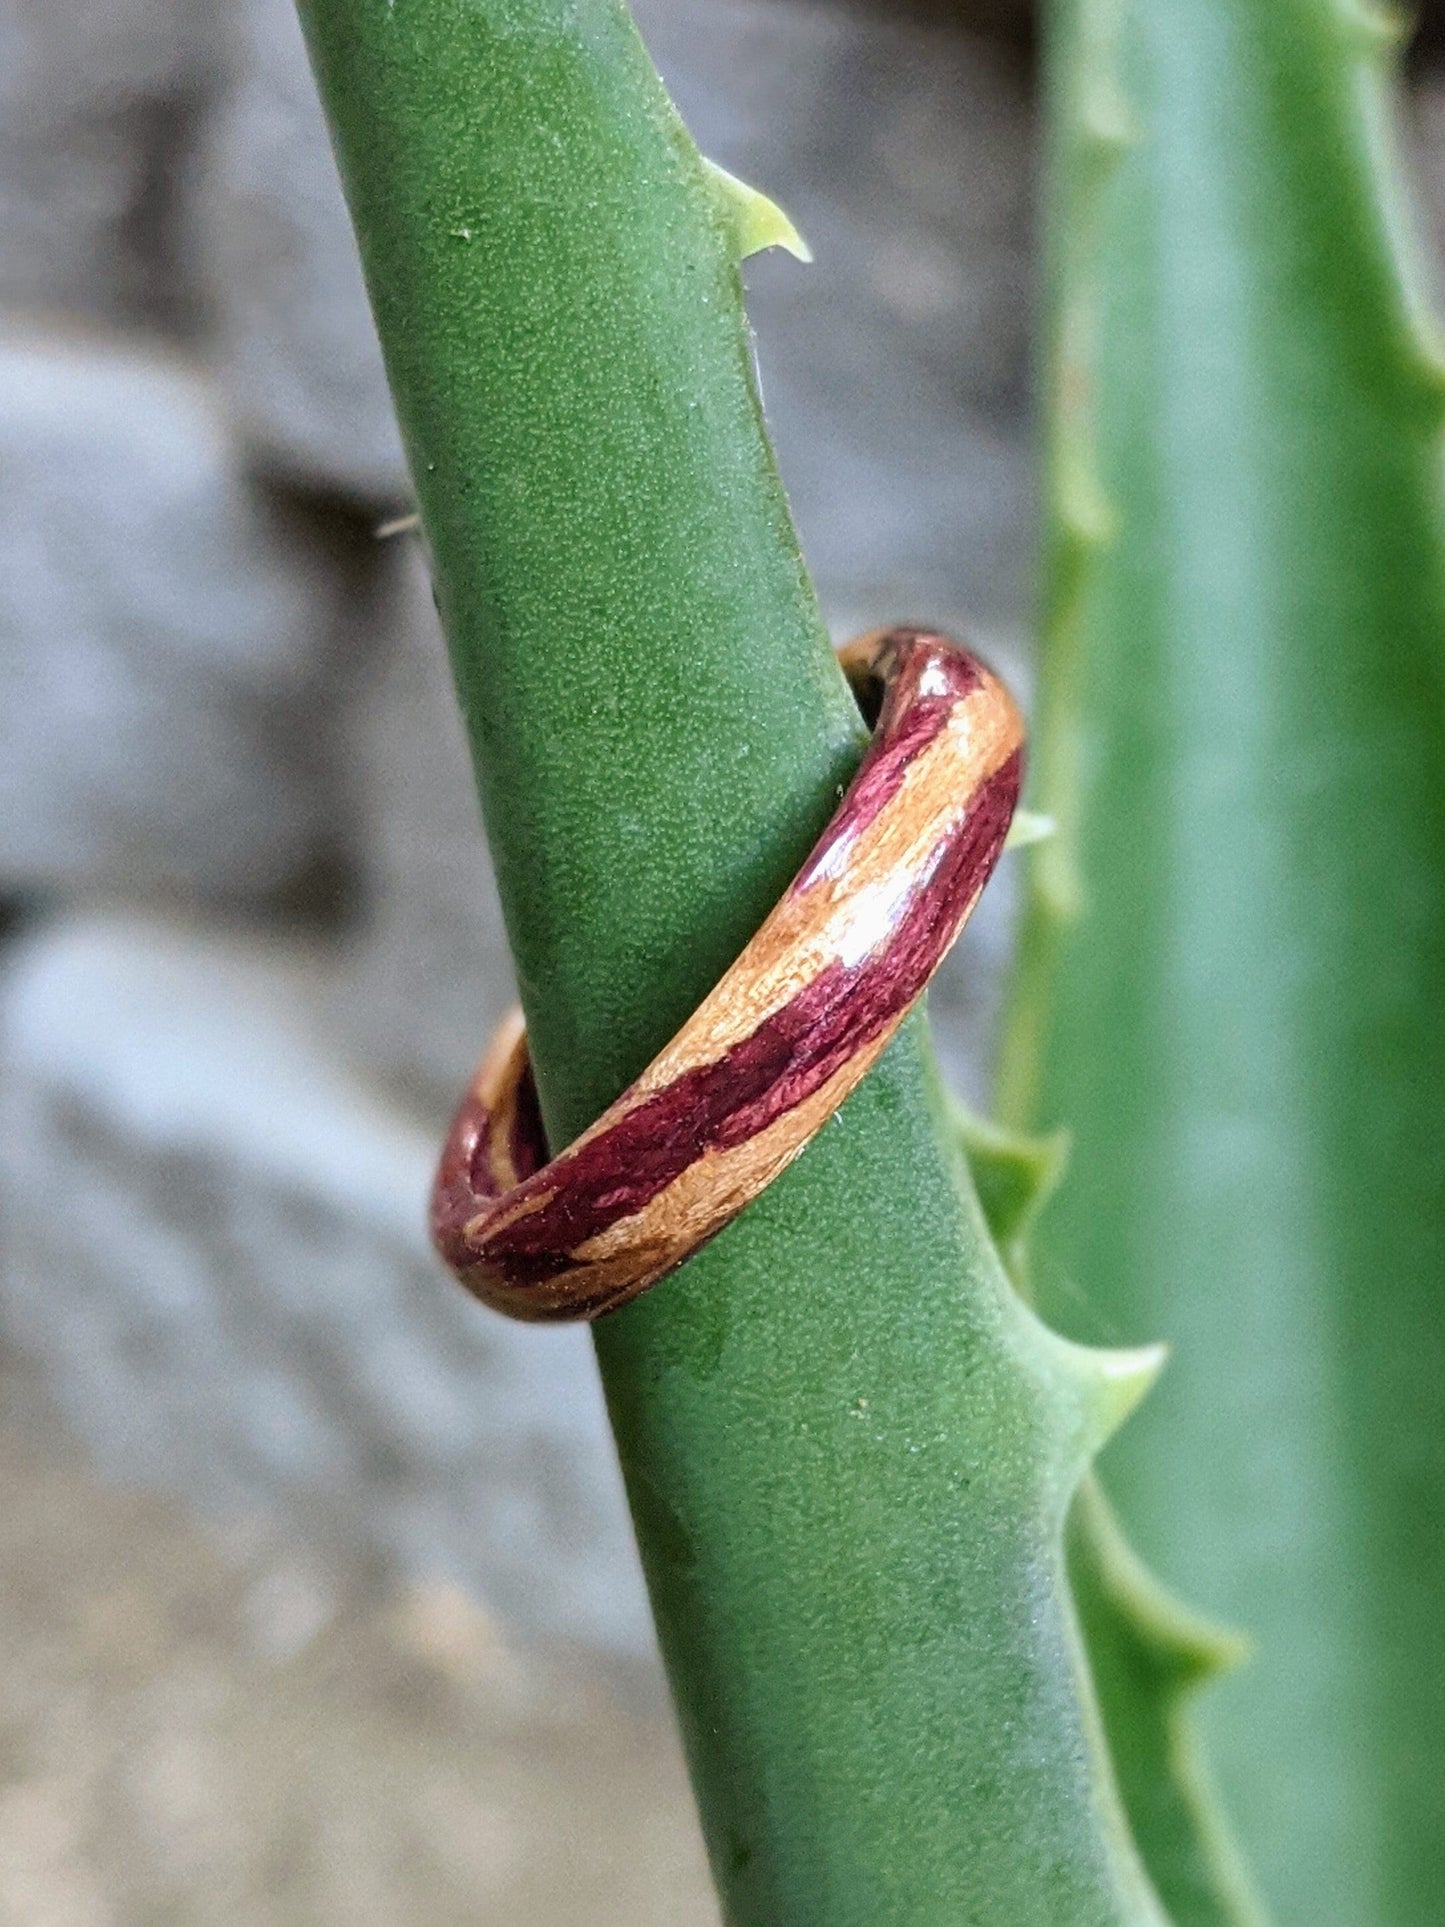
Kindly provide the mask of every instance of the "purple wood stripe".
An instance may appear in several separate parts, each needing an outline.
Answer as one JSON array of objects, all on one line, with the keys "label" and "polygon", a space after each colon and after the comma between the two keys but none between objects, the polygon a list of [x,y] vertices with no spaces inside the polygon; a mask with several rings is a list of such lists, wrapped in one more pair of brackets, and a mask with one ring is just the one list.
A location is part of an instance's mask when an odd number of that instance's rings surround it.
[{"label": "purple wood stripe", "polygon": [[499,1187],[490,1159],[489,1111],[478,1096],[470,1092],[460,1107],[445,1143],[433,1190],[432,1207],[433,1237],[442,1256],[453,1269],[465,1268],[472,1256],[461,1231],[467,1219],[476,1213],[478,1196],[495,1195]]},{"label": "purple wood stripe", "polygon": [[[433,1219],[438,1246],[449,1264],[462,1267],[475,1262],[475,1253],[463,1236],[464,1228],[486,1201],[499,1195],[504,1189],[492,1159],[493,1117],[480,1097],[473,1093],[463,1102],[449,1134],[434,1187]],[[548,1152],[531,1061],[526,1058],[512,1094],[513,1110],[508,1143],[516,1184],[524,1182],[547,1164]]]},{"label": "purple wood stripe", "polygon": [[[541,1282],[571,1267],[574,1249],[615,1222],[641,1210],[705,1152],[731,1148],[754,1136],[821,1087],[852,1057],[878,1037],[922,991],[998,857],[1019,793],[1023,760],[1017,751],[975,792],[961,833],[944,845],[938,864],[900,899],[897,920],[885,944],[851,969],[836,961],[716,1063],[697,1067],[640,1103],[610,1130],[562,1156],[533,1183],[519,1187],[521,1196],[557,1188],[547,1204],[495,1230],[486,1228],[470,1247],[448,1238],[446,1256],[460,1268],[492,1266],[518,1287]],[[880,757],[885,802],[900,780],[890,754]],[[946,720],[959,698],[952,693],[936,704]],[[942,726],[937,717],[924,714],[925,738]],[[803,888],[817,865],[813,857],[793,888]],[[911,739],[903,760],[918,753],[918,741]],[[861,817],[866,823],[882,805],[875,802]],[[922,698],[919,711],[934,710],[932,699]]]},{"label": "purple wood stripe", "polygon": [[[909,764],[948,725],[961,702],[982,680],[974,661],[953,649],[931,652],[923,665],[911,660],[888,687],[874,737],[843,802],[816,845],[793,888],[807,888],[839,845],[861,833],[882,811],[901,787]],[[925,674],[931,677],[928,693],[920,693],[920,679]]]}]

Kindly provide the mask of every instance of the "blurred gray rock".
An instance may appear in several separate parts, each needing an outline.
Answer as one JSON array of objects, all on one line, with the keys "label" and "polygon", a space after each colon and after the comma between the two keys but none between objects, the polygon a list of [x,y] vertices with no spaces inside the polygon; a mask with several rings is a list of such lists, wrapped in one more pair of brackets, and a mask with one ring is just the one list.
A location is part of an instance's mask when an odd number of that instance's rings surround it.
[{"label": "blurred gray rock", "polygon": [[216,75],[219,9],[198,0],[8,0],[0,10],[0,303],[106,318],[174,321],[190,308],[190,290],[178,256],[178,215],[194,130]]},{"label": "blurred gray rock", "polygon": [[[1027,494],[1023,423],[1031,191],[1029,95],[1018,65],[986,42],[946,27],[779,0],[719,0],[705,8],[645,0],[638,13],[649,44],[704,150],[784,200],[814,244],[815,267],[766,258],[749,266],[765,398],[810,561],[839,620],[873,619],[891,597],[909,597],[908,607],[1016,616],[1023,582]],[[263,457],[281,471],[371,500],[404,493],[406,482],[347,219],[289,0],[245,0],[235,13],[235,78],[209,133],[195,228],[219,325],[217,366]]]},{"label": "blurred gray rock", "polygon": [[50,1395],[112,1477],[180,1492],[216,1515],[282,1521],[318,1572],[368,1560],[414,1578],[459,1580],[522,1629],[596,1644],[628,1657],[651,1653],[649,1623],[588,1338],[583,1330],[533,1331],[483,1312],[445,1277],[423,1240],[424,1207],[437,1144],[340,1071],[315,1044],[316,962],[180,928],[90,918],[53,925],[17,948],[0,983],[0,1337],[39,1369]]},{"label": "blurred gray rock", "polygon": [[345,995],[335,1011],[358,1066],[412,1092],[439,1121],[458,1102],[491,1029],[515,998],[514,977],[480,819],[465,737],[420,548],[409,540],[393,545],[388,580],[369,600],[372,635],[368,668],[342,715],[340,730],[362,904],[359,930],[351,943]]},{"label": "blurred gray rock", "polygon": [[1406,158],[1416,196],[1414,207],[1421,241],[1425,242],[1423,268],[1437,314],[1445,297],[1445,74],[1426,74],[1405,98]]},{"label": "blurred gray rock", "polygon": [[229,85],[206,131],[193,221],[194,243],[211,302],[214,364],[232,407],[264,466],[290,479],[373,504],[404,498],[409,486],[350,226],[292,0],[231,0],[227,10],[232,43]]},{"label": "blurred gray rock", "polygon": [[317,710],[336,641],[337,592],[330,554],[256,495],[204,383],[183,363],[119,343],[0,335],[0,811],[0,889],[78,885],[123,893],[169,889],[215,896],[259,895],[291,880],[329,844],[336,808]]},{"label": "blurred gray rock", "polygon": [[1017,622],[1023,611],[1032,541],[1025,403],[1030,327],[1032,162],[1030,92],[1017,64],[992,44],[946,27],[797,0],[711,0],[706,7],[638,0],[642,33],[703,151],[782,202],[813,246],[813,266],[770,254],[746,264],[764,400],[807,558],[834,627],[847,629],[896,620]]}]

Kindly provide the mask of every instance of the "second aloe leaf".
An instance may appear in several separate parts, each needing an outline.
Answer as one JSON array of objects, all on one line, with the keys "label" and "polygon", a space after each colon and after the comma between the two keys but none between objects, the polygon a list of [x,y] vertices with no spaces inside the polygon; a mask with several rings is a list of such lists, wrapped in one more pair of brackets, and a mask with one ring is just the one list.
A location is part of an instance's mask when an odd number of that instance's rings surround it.
[{"label": "second aloe leaf", "polygon": [[[1089,1475],[1074,1500],[1068,1527],[1069,1578],[1122,1801],[1142,1859],[1174,1927],[1262,1927],[1264,1916],[1217,1798],[1197,1734],[1195,1698],[1200,1689],[1245,1659],[1246,1644],[1184,1608],[1153,1579],[1129,1547],[1094,1476]],[[1068,1159],[1066,1137],[1032,1138],[958,1110],[957,1127],[991,1234],[1019,1289],[1027,1293],[1030,1239],[1038,1216],[1060,1183]]]},{"label": "second aloe leaf", "polygon": [[1389,32],[1377,14],[1347,0],[1080,0],[1055,10],[1054,99],[1085,75],[1093,88],[1071,190],[1104,176],[1097,223],[1061,235],[1053,253],[1059,356],[1051,487],[1054,515],[1041,793],[1064,835],[1040,856],[1000,1094],[1010,1121],[1073,1130],[1075,1167],[1045,1222],[1034,1282],[1049,1316],[1092,1338],[1163,1333],[1175,1350],[1160,1391],[1108,1456],[1104,1477],[1143,1550],[1170,1582],[1257,1636],[1256,1659],[1205,1702],[1214,1757],[1281,1916],[1316,1927],[1426,1927],[1445,1887],[1445,1544],[1437,1527],[1445,1491],[1445,1291],[1439,1239],[1445,1208],[1445,575],[1439,470],[1445,386],[1403,273],[1388,151]]}]

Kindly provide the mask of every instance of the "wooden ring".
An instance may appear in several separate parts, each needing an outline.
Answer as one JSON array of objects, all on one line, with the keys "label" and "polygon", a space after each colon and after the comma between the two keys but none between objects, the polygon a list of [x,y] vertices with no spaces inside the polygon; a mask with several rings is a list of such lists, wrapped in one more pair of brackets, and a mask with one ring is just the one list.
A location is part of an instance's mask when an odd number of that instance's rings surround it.
[{"label": "wooden ring", "polygon": [[501,1024],[450,1129],[432,1195],[435,1246],[464,1285],[496,1310],[534,1322],[595,1318],[648,1290],[729,1223],[796,1157],[878,1058],[964,925],[1001,853],[1021,784],[1023,729],[1005,687],[968,650],[938,633],[896,628],[863,637],[840,656],[866,716],[877,715],[872,742],[850,787],[800,872],[736,962],[659,1055],[592,1126],[550,1162],[519,1010]]}]

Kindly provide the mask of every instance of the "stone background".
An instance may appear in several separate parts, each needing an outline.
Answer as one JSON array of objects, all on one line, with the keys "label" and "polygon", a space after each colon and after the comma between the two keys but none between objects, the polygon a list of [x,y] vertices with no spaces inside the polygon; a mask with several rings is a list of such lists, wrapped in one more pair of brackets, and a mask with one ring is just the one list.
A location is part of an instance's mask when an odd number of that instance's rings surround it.
[{"label": "stone background", "polygon": [[[703,1924],[714,1920],[585,1335],[526,1331],[476,1312],[437,1272],[421,1236],[423,1201],[439,1130],[510,984],[464,752],[416,546],[375,534],[409,493],[354,255],[289,0],[10,0],[0,17],[0,1480],[0,1919],[51,1927],[137,1922]],[[910,615],[972,628],[1024,686],[1030,527],[1031,82],[1013,0],[868,12],[820,0],[645,0],[643,31],[705,151],[782,199],[815,247],[812,270],[769,256],[748,266],[767,408],[809,556],[837,632]],[[951,1073],[979,1097],[1009,913],[999,888],[934,995]],[[1424,89],[1425,146],[1445,146],[1445,97]]]}]

